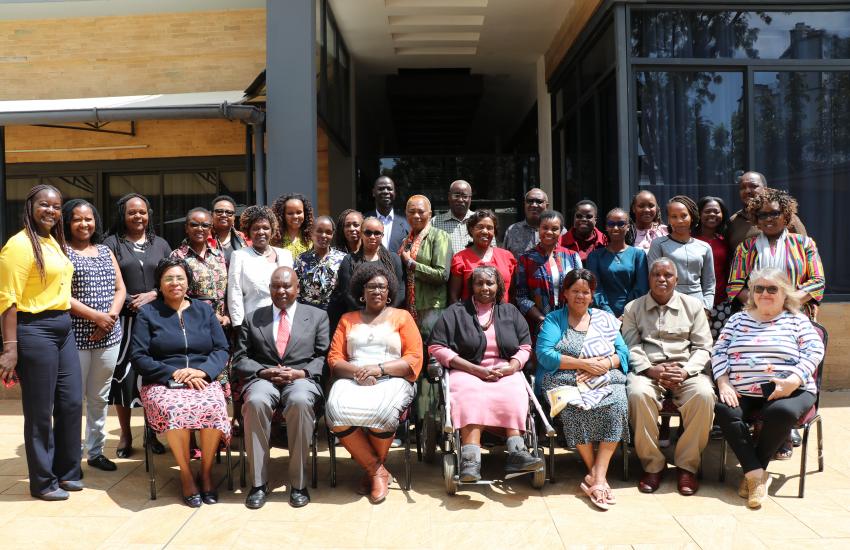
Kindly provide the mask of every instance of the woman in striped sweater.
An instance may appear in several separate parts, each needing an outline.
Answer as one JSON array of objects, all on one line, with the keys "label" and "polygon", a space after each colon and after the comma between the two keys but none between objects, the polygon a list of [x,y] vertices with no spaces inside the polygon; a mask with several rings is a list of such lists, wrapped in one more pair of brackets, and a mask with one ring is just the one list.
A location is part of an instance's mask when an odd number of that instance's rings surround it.
[{"label": "woman in striped sweater", "polygon": [[[747,499],[749,508],[759,508],[766,495],[769,478],[766,468],[798,418],[812,407],[816,399],[816,370],[824,355],[823,343],[806,315],[800,313],[801,292],[795,290],[784,270],[768,266],[750,274],[748,300],[745,310],[732,316],[723,329],[713,349],[711,363],[719,394],[715,409],[716,421],[740,462],[744,475],[738,494]],[[751,419],[754,413],[759,413],[763,423],[757,443],[753,441],[746,419]]]}]

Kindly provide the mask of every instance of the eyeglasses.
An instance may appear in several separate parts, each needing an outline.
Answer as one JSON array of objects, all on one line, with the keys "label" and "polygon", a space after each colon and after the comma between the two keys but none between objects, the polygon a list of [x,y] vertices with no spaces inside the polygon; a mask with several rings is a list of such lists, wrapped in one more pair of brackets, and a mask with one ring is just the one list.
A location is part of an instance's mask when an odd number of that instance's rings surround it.
[{"label": "eyeglasses", "polygon": [[187,278],[186,277],[181,275],[176,275],[178,276],[167,276],[162,278],[163,282],[168,283],[179,282],[177,283],[187,282]]},{"label": "eyeglasses", "polygon": [[382,293],[388,291],[388,285],[382,284],[368,284],[364,287],[367,292],[378,292]]},{"label": "eyeglasses", "polygon": [[621,228],[627,225],[627,221],[607,221],[605,225],[609,228],[615,228],[613,227]]},{"label": "eyeglasses", "polygon": [[541,205],[545,204],[546,201],[543,199],[542,199],[529,198],[525,199],[526,204],[533,205]]},{"label": "eyeglasses", "polygon": [[224,215],[229,217],[235,215],[235,211],[234,210],[222,209],[215,209],[214,208],[213,213],[217,215]]},{"label": "eyeglasses", "polygon": [[450,193],[451,197],[455,199],[461,199],[466,200],[471,198],[471,194],[455,193]]},{"label": "eyeglasses", "polygon": [[596,214],[586,214],[576,213],[573,217],[577,220],[592,220],[596,218]]},{"label": "eyeglasses", "polygon": [[777,286],[770,285],[772,286],[754,285],[753,292],[757,294],[762,294],[765,292],[772,295],[776,295],[779,289]]},{"label": "eyeglasses", "polygon": [[191,221],[187,224],[192,228],[196,228],[201,227],[204,229],[208,229],[212,227],[212,224],[208,222],[197,222]]},{"label": "eyeglasses", "polygon": [[782,213],[781,211],[772,211],[768,212],[757,212],[756,216],[758,220],[762,221],[770,219],[775,219],[780,217]]},{"label": "eyeglasses", "polygon": [[372,230],[365,230],[364,229],[363,234],[368,237],[379,236],[377,237],[383,236],[384,233],[380,231]]}]

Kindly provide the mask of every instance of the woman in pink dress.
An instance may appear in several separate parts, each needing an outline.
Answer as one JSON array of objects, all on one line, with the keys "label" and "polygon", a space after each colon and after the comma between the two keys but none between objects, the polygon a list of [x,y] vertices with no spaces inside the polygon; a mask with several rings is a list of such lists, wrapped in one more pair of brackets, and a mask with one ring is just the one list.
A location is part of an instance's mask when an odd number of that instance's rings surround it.
[{"label": "woman in pink dress", "polygon": [[461,446],[460,480],[466,482],[478,481],[481,477],[481,433],[485,428],[507,437],[508,455],[505,470],[507,474],[537,470],[542,464],[542,459],[533,457],[526,448],[522,435],[525,429],[529,400],[522,370],[531,353],[531,342],[527,322],[516,307],[502,301],[506,291],[504,281],[498,269],[492,266],[479,266],[472,271],[468,288],[469,298],[448,307],[432,329],[428,351],[449,373],[452,425],[461,429]]},{"label": "woman in pink dress", "polygon": [[472,238],[472,242],[464,249],[454,255],[451,261],[449,287],[449,303],[454,303],[460,300],[468,300],[470,296],[470,278],[475,268],[482,265],[494,266],[499,272],[506,287],[502,301],[508,302],[510,286],[517,264],[517,260],[510,251],[494,246],[494,241],[498,228],[498,221],[494,211],[487,209],[478,209],[466,220],[467,230]]}]

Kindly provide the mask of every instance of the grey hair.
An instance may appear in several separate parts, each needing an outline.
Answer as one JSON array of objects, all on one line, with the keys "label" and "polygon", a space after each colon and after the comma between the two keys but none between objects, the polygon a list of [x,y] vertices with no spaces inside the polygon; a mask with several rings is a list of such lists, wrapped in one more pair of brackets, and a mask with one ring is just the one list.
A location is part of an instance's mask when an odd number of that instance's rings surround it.
[{"label": "grey hair", "polygon": [[670,265],[673,269],[678,278],[678,271],[676,266],[674,262],[670,258],[666,257],[660,257],[651,262],[648,273],[651,274],[654,270],[657,265],[664,264]]},{"label": "grey hair", "polygon": [[784,271],[774,267],[765,267],[752,272],[749,276],[747,284],[749,291],[746,305],[743,307],[747,310],[756,310],[756,305],[754,299],[755,294],[754,289],[757,281],[762,280],[767,280],[777,285],[785,293],[785,298],[783,308],[788,311],[795,314],[800,312],[802,304],[802,299],[806,293],[797,290],[791,283],[789,277]]}]

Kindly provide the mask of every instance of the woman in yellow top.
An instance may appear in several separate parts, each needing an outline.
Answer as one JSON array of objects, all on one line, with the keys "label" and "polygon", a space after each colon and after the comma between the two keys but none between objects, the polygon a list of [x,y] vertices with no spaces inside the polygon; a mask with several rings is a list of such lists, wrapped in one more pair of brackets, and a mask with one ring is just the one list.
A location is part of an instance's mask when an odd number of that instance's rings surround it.
[{"label": "woman in yellow top", "polygon": [[296,193],[282,196],[275,201],[272,208],[277,218],[280,231],[279,239],[275,240],[272,244],[291,252],[293,259],[297,262],[299,256],[312,248],[312,228],[314,221],[314,215],[312,206],[309,200],[301,194]]},{"label": "woman in yellow top", "polygon": [[82,490],[80,463],[81,453],[82,375],[72,327],[70,308],[73,265],[64,253],[65,243],[61,213],[62,199],[60,192],[50,185],[39,185],[32,188],[25,200],[24,229],[10,238],[0,253],[0,319],[2,323],[3,351],[0,357],[0,377],[9,384],[16,372],[21,383],[25,446],[31,495],[44,500],[66,500],[69,492]]}]

